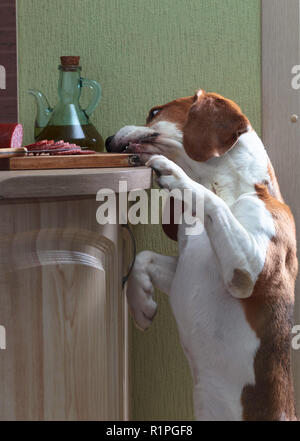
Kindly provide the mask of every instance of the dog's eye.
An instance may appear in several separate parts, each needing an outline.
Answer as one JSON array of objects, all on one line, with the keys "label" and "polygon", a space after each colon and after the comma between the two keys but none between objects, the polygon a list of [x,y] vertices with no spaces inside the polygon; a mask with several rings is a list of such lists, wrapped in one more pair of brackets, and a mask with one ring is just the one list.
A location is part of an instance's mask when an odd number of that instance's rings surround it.
[{"label": "dog's eye", "polygon": [[160,109],[153,109],[150,111],[149,118],[149,119],[153,119],[160,111]]}]

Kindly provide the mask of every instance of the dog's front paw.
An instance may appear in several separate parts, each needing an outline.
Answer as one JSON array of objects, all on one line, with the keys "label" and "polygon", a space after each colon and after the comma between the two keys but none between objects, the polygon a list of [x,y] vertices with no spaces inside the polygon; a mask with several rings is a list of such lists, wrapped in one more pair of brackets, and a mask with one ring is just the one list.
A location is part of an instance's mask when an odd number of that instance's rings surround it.
[{"label": "dog's front paw", "polygon": [[169,190],[177,189],[181,190],[188,187],[188,177],[182,169],[172,161],[161,155],[154,155],[147,161],[146,166],[151,167],[155,172],[157,176],[156,181],[161,188],[165,188]]},{"label": "dog's front paw", "polygon": [[140,329],[145,330],[150,326],[157,312],[157,305],[153,298],[153,294],[154,288],[148,273],[147,274],[148,256],[148,251],[143,251],[137,255],[136,261],[128,282],[127,294],[127,298],[130,310],[136,324]]}]

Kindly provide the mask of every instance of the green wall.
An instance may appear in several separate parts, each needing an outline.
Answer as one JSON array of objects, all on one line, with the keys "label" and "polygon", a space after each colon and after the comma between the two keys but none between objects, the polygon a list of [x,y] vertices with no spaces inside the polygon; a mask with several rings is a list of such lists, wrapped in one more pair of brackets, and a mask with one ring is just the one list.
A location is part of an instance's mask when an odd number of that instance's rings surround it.
[{"label": "green wall", "polygon": [[[83,68],[83,76],[99,80],[103,87],[103,97],[101,105],[94,114],[93,122],[105,138],[122,126],[128,124],[143,124],[149,108],[181,96],[190,95],[199,87],[220,93],[237,101],[256,129],[260,132],[260,0],[18,0],[20,120],[25,126],[25,142],[32,141],[35,110],[33,98],[26,93],[29,87],[39,88],[47,94],[52,105],[56,102],[57,70],[60,55],[80,55]],[[157,293],[159,312],[151,329],[143,334],[132,327],[131,373],[132,419],[142,420],[193,419],[192,404],[192,389],[189,371],[179,343],[176,327],[167,300],[163,294]],[[177,252],[174,244],[163,235],[159,226],[143,226],[135,229],[139,249],[147,248],[170,254]],[[89,97],[83,96],[83,103]]]}]

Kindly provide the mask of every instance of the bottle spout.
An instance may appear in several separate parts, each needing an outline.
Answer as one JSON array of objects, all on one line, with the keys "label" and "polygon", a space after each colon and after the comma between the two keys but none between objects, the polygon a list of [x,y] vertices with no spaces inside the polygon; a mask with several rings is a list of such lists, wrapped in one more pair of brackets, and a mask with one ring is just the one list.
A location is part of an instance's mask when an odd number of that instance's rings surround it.
[{"label": "bottle spout", "polygon": [[28,93],[33,95],[36,98],[37,108],[36,123],[38,127],[42,128],[46,127],[53,111],[53,109],[51,108],[47,99],[43,93],[37,90],[32,89],[28,89]]}]

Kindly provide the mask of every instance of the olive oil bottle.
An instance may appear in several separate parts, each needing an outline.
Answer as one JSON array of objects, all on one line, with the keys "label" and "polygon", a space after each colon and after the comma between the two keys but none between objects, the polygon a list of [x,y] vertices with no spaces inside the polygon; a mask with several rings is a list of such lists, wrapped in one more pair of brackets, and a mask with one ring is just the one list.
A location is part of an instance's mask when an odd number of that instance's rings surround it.
[{"label": "olive oil bottle", "polygon": [[[96,108],[101,98],[101,86],[97,81],[83,78],[81,76],[81,66],[79,66],[79,56],[62,56],[59,68],[59,75],[58,90],[59,102],[52,110],[45,96],[39,91],[30,89],[29,92],[35,96],[37,103],[37,115],[35,125],[35,140],[38,141],[44,139],[62,140],[95,150],[99,152],[104,151],[104,143],[102,137],[91,122],[89,118]],[[82,109],[80,102],[81,89],[86,86],[93,90],[93,97],[90,103],[86,109]]]}]

